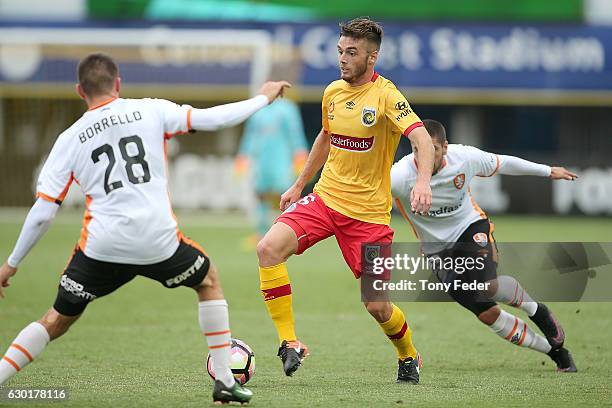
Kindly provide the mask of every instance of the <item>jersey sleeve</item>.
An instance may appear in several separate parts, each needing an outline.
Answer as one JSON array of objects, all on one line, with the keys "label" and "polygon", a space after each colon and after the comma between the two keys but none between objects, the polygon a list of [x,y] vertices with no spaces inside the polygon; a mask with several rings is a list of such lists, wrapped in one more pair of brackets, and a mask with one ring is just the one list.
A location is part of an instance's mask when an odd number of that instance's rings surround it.
[{"label": "jersey sleeve", "polygon": [[385,114],[388,120],[397,128],[399,132],[406,136],[414,129],[423,125],[422,121],[412,109],[408,102],[401,92],[394,87],[392,87],[388,92],[386,100],[385,110]]},{"label": "jersey sleeve", "polygon": [[497,173],[500,163],[498,155],[484,151],[472,146],[462,146],[462,149],[473,170],[475,175],[483,177],[490,177]]},{"label": "jersey sleeve", "polygon": [[173,102],[161,99],[154,99],[158,111],[162,120],[164,131],[164,137],[169,138],[181,134],[186,133],[191,130],[191,112],[193,108],[189,105],[179,105]]},{"label": "jersey sleeve", "polygon": [[61,205],[67,194],[73,180],[72,157],[70,146],[66,143],[67,139],[60,136],[57,140],[44,164],[37,181],[36,196],[45,200]]}]

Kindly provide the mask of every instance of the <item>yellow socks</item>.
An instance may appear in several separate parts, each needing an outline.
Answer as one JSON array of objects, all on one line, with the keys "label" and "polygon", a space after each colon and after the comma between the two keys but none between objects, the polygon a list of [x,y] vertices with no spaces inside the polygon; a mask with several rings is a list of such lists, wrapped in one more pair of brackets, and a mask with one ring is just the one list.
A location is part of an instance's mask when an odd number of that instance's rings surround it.
[{"label": "yellow socks", "polygon": [[404,314],[397,306],[393,304],[393,308],[391,316],[389,320],[383,323],[379,323],[384,332],[391,341],[397,350],[398,358],[403,360],[408,357],[416,358],[417,352],[412,342],[411,331],[406,321]]},{"label": "yellow socks", "polygon": [[291,287],[285,262],[277,265],[268,267],[259,267],[260,277],[260,288],[266,304],[269,314],[273,321],[278,333],[280,344],[284,340],[291,341],[296,340],[294,318],[293,313]]}]

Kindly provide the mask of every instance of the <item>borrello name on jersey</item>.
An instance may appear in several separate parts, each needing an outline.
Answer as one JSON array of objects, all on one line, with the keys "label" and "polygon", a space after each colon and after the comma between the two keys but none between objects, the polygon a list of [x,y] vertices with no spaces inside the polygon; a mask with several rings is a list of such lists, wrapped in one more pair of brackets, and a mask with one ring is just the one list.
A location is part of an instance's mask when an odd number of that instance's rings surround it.
[{"label": "borrello name on jersey", "polygon": [[423,215],[414,214],[410,210],[410,192],[416,183],[417,171],[417,165],[413,154],[409,154],[394,164],[391,171],[392,191],[397,206],[401,213],[411,224],[415,233],[421,242],[423,251],[427,254],[438,252],[457,240],[470,224],[487,217],[470,194],[469,185],[474,176],[488,177],[496,173],[499,166],[499,159],[497,155],[480,150],[474,147],[455,144],[449,144],[442,168],[431,178],[432,204],[428,213]]},{"label": "borrello name on jersey", "polygon": [[167,188],[166,140],[174,134],[188,132],[191,106],[181,106],[165,100],[153,99],[113,99],[84,113],[82,117],[58,137],[42,169],[37,186],[37,196],[61,204],[73,180],[78,183],[86,198],[86,208],[79,246],[87,256],[100,261],[133,264],[152,264],[169,258],[177,249],[179,242],[177,222],[172,211]]},{"label": "borrello name on jersey", "polygon": [[422,123],[405,98],[390,81],[375,73],[371,81],[364,85],[353,87],[343,80],[334,81],[325,90],[322,101],[322,119],[324,132],[330,135],[330,152],[320,178],[314,189],[327,206],[349,217],[366,222],[389,225],[391,208],[390,171],[401,134],[407,135]]}]

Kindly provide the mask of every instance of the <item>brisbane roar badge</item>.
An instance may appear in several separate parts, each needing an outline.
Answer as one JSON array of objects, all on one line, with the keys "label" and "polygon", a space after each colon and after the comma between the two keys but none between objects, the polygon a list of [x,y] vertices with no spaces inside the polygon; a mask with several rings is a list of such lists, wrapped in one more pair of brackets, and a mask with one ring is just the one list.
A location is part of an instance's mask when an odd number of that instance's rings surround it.
[{"label": "brisbane roar badge", "polygon": [[362,111],[362,116],[361,121],[364,126],[369,127],[373,126],[375,124],[376,120],[376,109],[374,108],[368,107],[364,107]]},{"label": "brisbane roar badge", "polygon": [[463,173],[460,174],[454,177],[453,182],[455,187],[460,190],[461,189],[462,189],[465,183],[465,174]]},{"label": "brisbane roar badge", "polygon": [[480,232],[473,235],[473,239],[478,245],[482,247],[486,247],[488,243],[488,238],[486,233]]}]

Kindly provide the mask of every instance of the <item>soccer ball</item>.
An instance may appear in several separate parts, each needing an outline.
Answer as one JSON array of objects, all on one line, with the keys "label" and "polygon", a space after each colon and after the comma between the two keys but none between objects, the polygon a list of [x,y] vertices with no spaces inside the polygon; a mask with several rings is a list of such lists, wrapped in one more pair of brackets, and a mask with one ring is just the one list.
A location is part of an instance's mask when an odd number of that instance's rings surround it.
[{"label": "soccer ball", "polygon": [[[246,383],[253,377],[255,370],[255,356],[253,351],[247,344],[240,340],[236,339],[231,339],[231,355],[230,366],[237,382],[242,385]],[[213,370],[210,352],[207,357],[207,370],[212,379],[215,380],[215,374]]]}]

